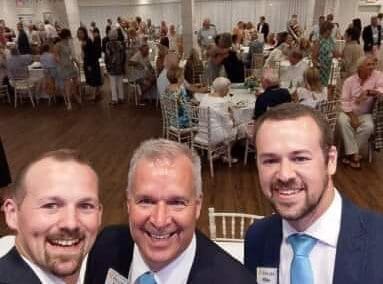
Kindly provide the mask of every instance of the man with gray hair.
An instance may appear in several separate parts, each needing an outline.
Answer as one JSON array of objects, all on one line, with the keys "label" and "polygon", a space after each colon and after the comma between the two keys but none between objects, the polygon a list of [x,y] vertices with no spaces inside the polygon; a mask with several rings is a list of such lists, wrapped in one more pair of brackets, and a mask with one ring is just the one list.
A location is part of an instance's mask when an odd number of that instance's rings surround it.
[{"label": "man with gray hair", "polygon": [[210,19],[207,18],[203,20],[202,27],[199,31],[198,34],[198,44],[203,52],[204,51],[208,48],[208,46],[213,43],[214,43],[214,39],[217,34],[217,32],[215,26],[210,23]]},{"label": "man with gray hair", "polygon": [[129,226],[115,226],[104,229],[99,236],[93,249],[89,256],[86,279],[86,283],[127,283],[131,284],[154,283],[162,284],[241,283],[255,283],[255,278],[242,266],[196,229],[196,223],[199,217],[202,204],[202,197],[201,166],[199,157],[186,146],[172,141],[161,139],[144,141],[134,153],[130,163],[127,192],[127,205],[129,216]]},{"label": "man with gray hair", "polygon": [[360,162],[361,158],[360,151],[361,147],[365,146],[374,129],[374,125],[372,117],[372,111],[375,98],[383,95],[383,74],[376,70],[376,58],[371,56],[360,57],[357,63],[357,73],[346,79],[343,85],[341,97],[341,111],[338,118],[338,122],[340,133],[343,139],[345,155],[342,162],[354,168],[361,168]]},{"label": "man with gray hair", "polygon": [[256,101],[255,105],[254,114],[253,118],[256,119],[266,112],[269,107],[273,107],[282,103],[291,102],[291,97],[288,90],[284,88],[280,88],[280,82],[277,74],[271,69],[266,69],[262,76],[261,82],[264,92],[259,95]]}]

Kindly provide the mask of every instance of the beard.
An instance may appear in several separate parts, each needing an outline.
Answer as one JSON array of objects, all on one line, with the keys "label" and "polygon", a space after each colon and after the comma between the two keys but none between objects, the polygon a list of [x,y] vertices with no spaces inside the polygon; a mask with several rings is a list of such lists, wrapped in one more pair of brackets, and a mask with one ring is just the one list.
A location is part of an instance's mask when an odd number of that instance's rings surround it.
[{"label": "beard", "polygon": [[[272,208],[276,212],[284,219],[288,221],[296,221],[304,218],[314,212],[320,204],[328,187],[330,177],[327,173],[323,177],[323,187],[318,195],[312,194],[310,195],[307,184],[303,183],[302,185],[296,186],[298,185],[295,180],[284,183],[280,181],[275,182],[271,185],[271,189],[281,187],[292,189],[303,188],[302,190],[306,192],[303,204],[291,212],[290,207],[287,211],[285,207],[290,205],[281,205],[277,202],[270,198]],[[290,206],[291,207],[296,206],[295,204]]]}]

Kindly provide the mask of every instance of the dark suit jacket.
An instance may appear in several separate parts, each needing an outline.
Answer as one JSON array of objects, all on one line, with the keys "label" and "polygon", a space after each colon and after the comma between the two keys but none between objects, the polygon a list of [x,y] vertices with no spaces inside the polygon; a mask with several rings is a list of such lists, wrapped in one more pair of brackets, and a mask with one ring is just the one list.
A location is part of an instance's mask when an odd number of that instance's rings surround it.
[{"label": "dark suit jacket", "polygon": [[41,282],[29,266],[21,257],[17,251],[14,246],[7,254],[0,259],[0,284],[41,284]]},{"label": "dark suit jacket", "polygon": [[257,99],[255,104],[254,115],[254,119],[256,119],[264,113],[266,112],[269,107],[273,107],[280,104],[284,103],[291,102],[291,97],[289,92],[287,89],[281,88],[278,86],[274,86],[266,89]]},{"label": "dark suit jacket", "polygon": [[[264,41],[266,42],[268,34],[269,34],[269,24],[267,23],[263,23],[263,24],[262,28],[260,32],[264,35]],[[257,31],[258,31],[261,24],[262,23],[258,23],[257,26]]]},{"label": "dark suit jacket", "polygon": [[21,54],[31,54],[32,52],[29,42],[28,36],[24,30],[20,30],[19,33],[17,41],[17,46],[20,53]]},{"label": "dark suit jacket", "polygon": [[[362,35],[364,43],[364,51],[372,51],[373,45],[373,34],[371,25],[364,27]],[[377,26],[378,30],[378,46],[380,46],[381,40],[381,26],[379,25]]]},{"label": "dark suit jacket", "polygon": [[[383,218],[382,216],[357,207],[343,197],[342,202],[342,207],[341,226],[337,245],[333,284],[358,284],[362,283],[375,284],[379,284],[383,283],[383,270],[381,266],[383,253]],[[282,221],[280,215],[274,215],[259,221],[251,226],[247,232],[245,243],[245,266],[256,274],[257,267],[268,267],[279,268],[280,248],[282,240]]]},{"label": "dark suit jacket", "polygon": [[2,142],[0,137],[0,188],[3,187],[4,187],[11,183],[11,178],[9,168],[6,157]]},{"label": "dark suit jacket", "polygon": [[[134,244],[128,226],[118,225],[111,226],[103,230],[99,235],[93,248],[89,254],[85,279],[85,284],[94,283],[104,283],[109,268],[113,269],[126,278],[129,276],[130,265],[132,261]],[[230,284],[237,283],[246,284],[255,284],[255,277],[243,266],[210,240],[197,231],[196,234],[196,253],[187,283],[190,284]]]},{"label": "dark suit jacket", "polygon": [[223,60],[222,64],[224,65],[227,76],[229,80],[233,83],[239,83],[244,82],[244,64],[238,57],[235,51],[231,50],[230,50],[228,56]]}]

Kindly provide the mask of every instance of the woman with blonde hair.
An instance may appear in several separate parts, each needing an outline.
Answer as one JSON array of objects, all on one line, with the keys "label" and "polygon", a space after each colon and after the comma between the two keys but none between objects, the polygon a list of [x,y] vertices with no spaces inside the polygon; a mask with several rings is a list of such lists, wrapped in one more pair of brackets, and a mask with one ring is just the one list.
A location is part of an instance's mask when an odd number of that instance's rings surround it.
[{"label": "woman with blonde hair", "polygon": [[323,87],[320,80],[320,74],[319,70],[315,67],[309,67],[304,73],[304,87],[297,88],[296,95],[296,99],[299,103],[313,108],[317,108],[321,102],[327,100],[327,87]]}]

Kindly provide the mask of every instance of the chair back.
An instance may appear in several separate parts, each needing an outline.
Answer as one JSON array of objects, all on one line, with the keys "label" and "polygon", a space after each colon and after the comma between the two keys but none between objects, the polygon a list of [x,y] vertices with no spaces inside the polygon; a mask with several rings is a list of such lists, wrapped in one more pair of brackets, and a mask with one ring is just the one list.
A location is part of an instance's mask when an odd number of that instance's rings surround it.
[{"label": "chair back", "polygon": [[160,98],[161,107],[162,111],[163,118],[168,128],[169,127],[173,127],[177,129],[179,129],[180,128],[178,116],[178,106],[176,98],[172,98],[172,97],[166,95],[162,95]]},{"label": "chair back", "polygon": [[335,130],[337,119],[339,113],[338,108],[339,110],[340,101],[338,100],[324,100],[318,104],[317,109],[319,111],[323,114],[328,122],[334,134]]},{"label": "chair back", "polygon": [[373,113],[374,127],[375,125],[373,137],[374,143],[374,150],[382,149],[383,147],[383,98],[379,97],[374,104]]},{"label": "chair back", "polygon": [[338,83],[341,77],[341,62],[339,61],[334,63],[332,63],[331,67],[330,76],[328,84],[332,86],[337,86]]},{"label": "chair back", "polygon": [[4,85],[0,85],[0,98],[7,98],[9,101],[10,96],[9,98],[8,86]]},{"label": "chair back", "polygon": [[256,220],[264,219],[264,216],[256,215],[252,214],[238,213],[216,212],[214,208],[210,207],[208,210],[209,224],[210,238],[215,241],[224,241],[241,242],[243,241],[245,232],[250,225]]},{"label": "chair back", "polygon": [[205,137],[207,137],[207,141],[209,145],[211,141],[211,127],[210,122],[211,124],[210,118],[211,114],[210,113],[210,108],[208,107],[198,107],[198,124],[195,126],[198,128],[198,132],[200,136]]}]

